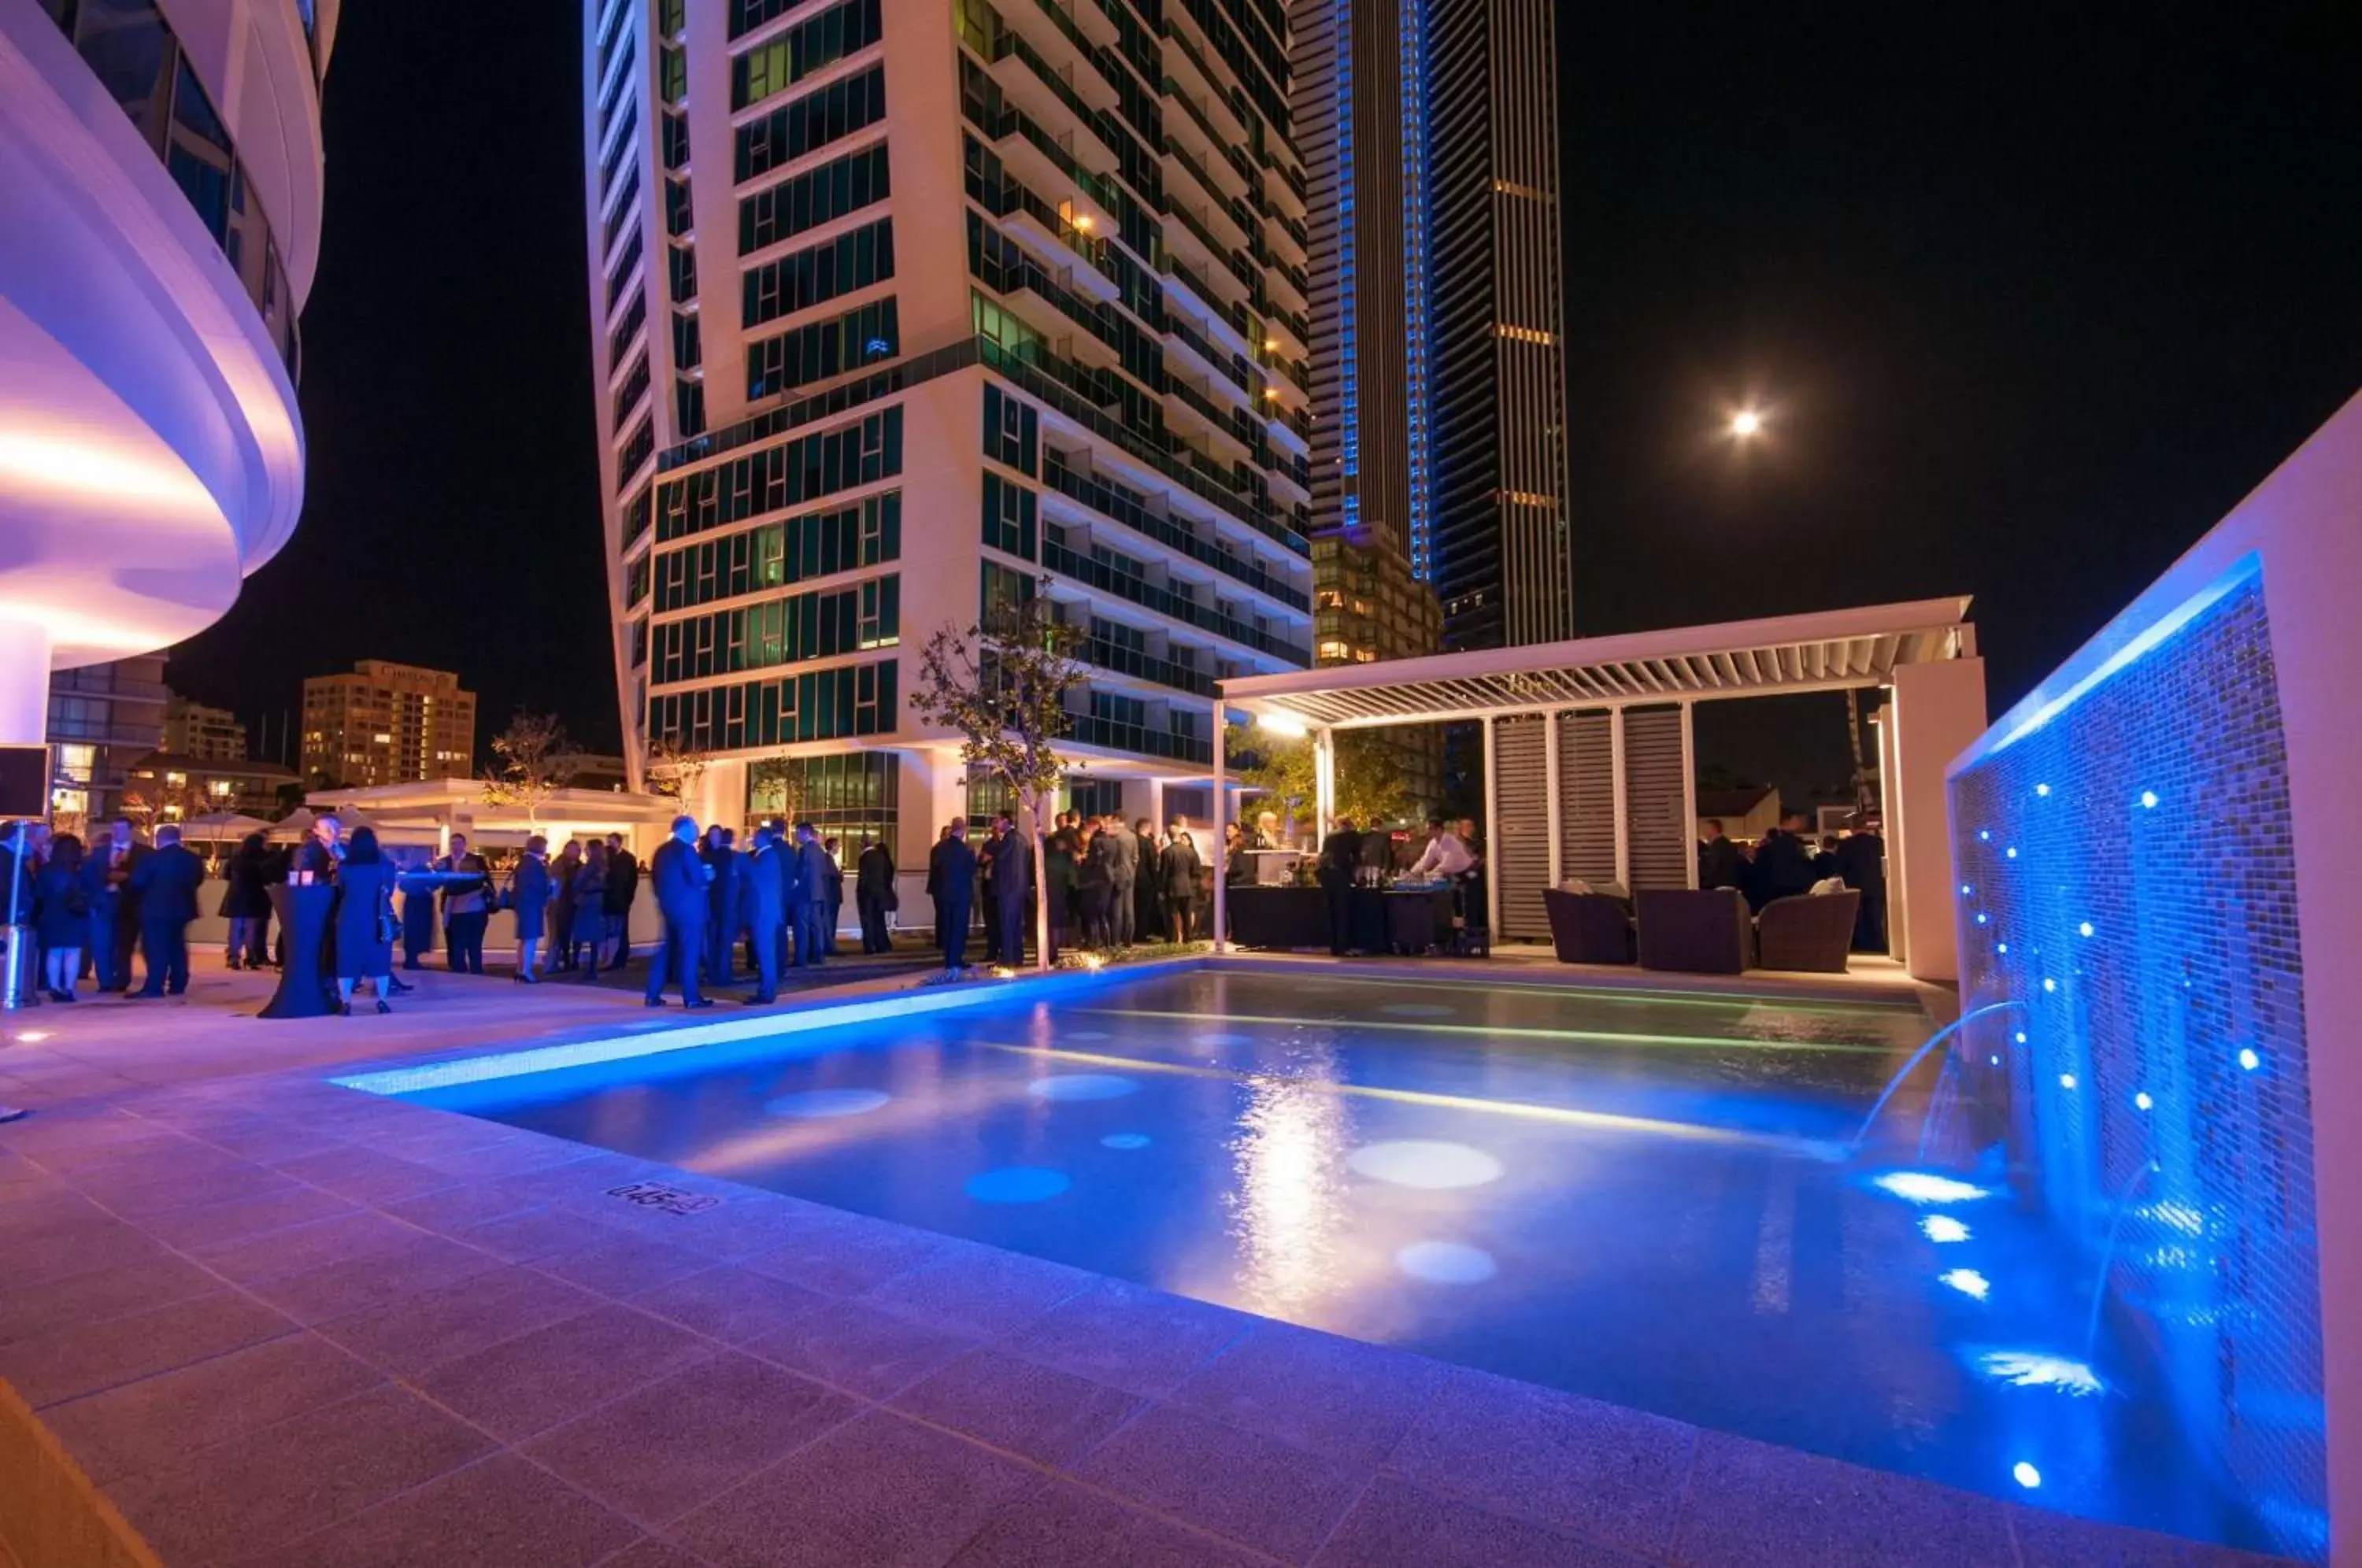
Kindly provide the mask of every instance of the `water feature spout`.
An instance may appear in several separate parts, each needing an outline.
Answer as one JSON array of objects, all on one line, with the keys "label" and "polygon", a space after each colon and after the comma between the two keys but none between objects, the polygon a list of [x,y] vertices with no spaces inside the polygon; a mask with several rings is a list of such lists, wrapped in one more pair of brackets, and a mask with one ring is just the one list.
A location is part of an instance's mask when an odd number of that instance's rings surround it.
[{"label": "water feature spout", "polygon": [[2086,1364],[2090,1362],[2095,1345],[2114,1254],[2119,1237],[2124,1213],[2151,1174],[2160,1170],[2159,1161],[2149,1159],[2122,1186],[2114,1201],[2111,1222],[2092,1288],[2083,1353]]},{"label": "water feature spout", "polygon": [[2005,999],[1971,1010],[1931,1035],[1906,1061],[1885,1087],[1846,1150],[1849,1157],[1857,1154],[1889,1101],[1909,1076],[1931,1052],[1952,1038],[1968,1024],[1981,1018],[2007,1010],[2020,1008],[2025,1004],[2014,999]]}]

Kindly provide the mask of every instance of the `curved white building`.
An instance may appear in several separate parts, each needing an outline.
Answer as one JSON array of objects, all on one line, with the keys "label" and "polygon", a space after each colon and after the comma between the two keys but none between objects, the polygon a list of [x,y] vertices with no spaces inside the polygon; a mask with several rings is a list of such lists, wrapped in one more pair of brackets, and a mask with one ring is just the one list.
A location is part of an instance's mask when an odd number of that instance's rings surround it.
[{"label": "curved white building", "polygon": [[319,90],[339,0],[0,0],[0,744],[41,741],[50,672],[147,652],[194,635],[227,610],[244,580],[291,537],[303,500],[304,445],[296,398],[296,317],[317,263],[324,168]]}]

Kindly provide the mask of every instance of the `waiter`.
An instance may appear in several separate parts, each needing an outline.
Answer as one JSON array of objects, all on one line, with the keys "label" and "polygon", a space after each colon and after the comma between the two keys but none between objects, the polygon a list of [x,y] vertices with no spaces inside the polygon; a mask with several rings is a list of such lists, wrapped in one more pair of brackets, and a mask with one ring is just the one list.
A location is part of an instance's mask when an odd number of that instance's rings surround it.
[{"label": "waiter", "polygon": [[1350,818],[1340,816],[1321,845],[1318,866],[1318,878],[1326,896],[1331,955],[1344,956],[1349,947],[1352,893],[1362,854],[1362,837]]}]

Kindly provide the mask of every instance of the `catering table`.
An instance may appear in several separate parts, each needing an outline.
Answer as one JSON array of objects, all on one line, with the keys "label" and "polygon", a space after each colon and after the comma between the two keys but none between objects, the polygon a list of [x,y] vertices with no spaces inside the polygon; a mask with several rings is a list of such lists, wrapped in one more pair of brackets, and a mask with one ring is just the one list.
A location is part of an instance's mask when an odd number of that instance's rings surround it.
[{"label": "catering table", "polygon": [[271,885],[267,890],[284,939],[284,957],[274,996],[257,1016],[273,1019],[321,1017],[332,1011],[329,984],[325,973],[324,954],[337,889],[326,883],[292,886],[282,883]]},{"label": "catering table", "polygon": [[[1356,887],[1349,892],[1348,947],[1363,953],[1423,953],[1429,947],[1449,948],[1452,939],[1452,890],[1449,888],[1384,890]],[[1280,949],[1326,950],[1330,944],[1328,893],[1319,887],[1262,887],[1233,885],[1228,890],[1229,936],[1242,946]]]}]

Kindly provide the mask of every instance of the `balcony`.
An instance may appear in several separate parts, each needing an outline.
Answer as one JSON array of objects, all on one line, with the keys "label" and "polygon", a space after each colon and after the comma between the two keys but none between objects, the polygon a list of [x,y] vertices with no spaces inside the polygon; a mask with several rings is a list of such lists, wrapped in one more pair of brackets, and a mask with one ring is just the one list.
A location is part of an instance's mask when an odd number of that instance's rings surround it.
[{"label": "balcony", "polygon": [[1126,723],[1086,713],[1071,714],[1072,727],[1066,738],[1085,745],[1207,766],[1211,764],[1211,742],[1154,729],[1147,725]]},{"label": "balcony", "polygon": [[1079,646],[1080,656],[1096,668],[1120,676],[1203,697],[1213,695],[1213,679],[1207,674],[1096,636],[1085,636]]},{"label": "balcony", "polygon": [[1109,519],[1214,569],[1297,612],[1309,608],[1308,593],[1265,571],[1258,562],[1220,547],[1168,515],[1153,512],[1094,477],[1069,466],[1054,448],[1045,448],[1043,469],[1043,481],[1050,489],[1079,503],[1098,517]]},{"label": "balcony", "polygon": [[1083,584],[1300,668],[1309,667],[1310,656],[1307,646],[1291,644],[1212,608],[1149,584],[1130,573],[1120,572],[1088,557],[1044,538],[1042,545],[1042,566]]}]

